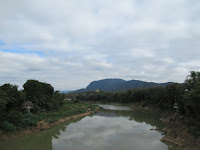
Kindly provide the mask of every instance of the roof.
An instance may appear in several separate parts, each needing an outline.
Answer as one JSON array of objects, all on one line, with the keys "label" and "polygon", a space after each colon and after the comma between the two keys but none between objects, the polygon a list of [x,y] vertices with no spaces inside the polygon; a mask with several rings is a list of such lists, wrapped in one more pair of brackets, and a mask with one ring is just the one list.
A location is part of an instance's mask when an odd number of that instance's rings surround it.
[{"label": "roof", "polygon": [[25,101],[24,104],[27,105],[32,105],[34,104],[30,101]]}]

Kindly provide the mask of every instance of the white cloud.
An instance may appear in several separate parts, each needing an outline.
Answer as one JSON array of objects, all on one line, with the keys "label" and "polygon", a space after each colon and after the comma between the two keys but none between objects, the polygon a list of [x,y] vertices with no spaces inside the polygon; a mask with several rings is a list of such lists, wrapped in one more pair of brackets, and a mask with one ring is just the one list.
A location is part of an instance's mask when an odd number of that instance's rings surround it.
[{"label": "white cloud", "polygon": [[[114,117],[96,116],[98,115],[91,117],[87,117],[76,123],[72,124],[68,126],[66,131],[61,132],[58,136],[59,136],[59,140],[53,138],[52,142],[54,149],[72,149],[72,147],[75,149],[111,149],[114,147],[115,150],[122,149],[132,149],[130,148],[137,149],[157,149],[161,148],[165,150],[166,146],[158,140],[162,137],[161,134],[156,131],[154,132],[149,132],[149,129],[153,127],[145,123],[139,123],[133,120],[129,120],[125,117]],[[145,147],[144,143],[152,143]],[[123,143],[122,141],[123,138]]]},{"label": "white cloud", "polygon": [[172,81],[183,82],[191,69],[200,70],[199,62],[200,52],[199,50],[200,46],[200,27],[198,26],[200,22],[199,12],[200,8],[200,2],[193,0],[175,0],[163,1],[151,0],[147,1],[135,0],[87,0],[83,1],[79,0],[58,0],[44,1],[34,0],[27,1],[23,0],[14,1],[8,0],[2,0],[0,3],[0,41],[3,41],[6,45],[0,44],[0,77],[1,75],[0,84],[11,82],[21,86],[28,78],[35,78],[53,84],[55,88],[60,90],[75,89],[87,86],[91,81],[106,78],[112,78],[137,79],[149,81],[162,82]]}]

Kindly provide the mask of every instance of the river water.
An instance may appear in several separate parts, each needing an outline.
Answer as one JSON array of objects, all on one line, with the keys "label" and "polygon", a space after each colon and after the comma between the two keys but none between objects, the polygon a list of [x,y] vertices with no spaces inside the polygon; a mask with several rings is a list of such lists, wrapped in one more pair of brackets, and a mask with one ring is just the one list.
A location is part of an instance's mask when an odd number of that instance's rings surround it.
[{"label": "river water", "polygon": [[[84,118],[77,120],[68,124],[66,123],[44,131],[30,135],[15,139],[13,139],[0,143],[0,150],[132,150],[169,150],[173,149],[171,145],[165,143],[159,142],[163,135],[158,131],[164,126],[159,120],[157,114],[135,109],[131,109],[128,107],[123,106],[105,105],[99,105],[104,108],[105,108],[92,116],[88,116]],[[149,130],[153,128],[157,128],[159,130]]]}]

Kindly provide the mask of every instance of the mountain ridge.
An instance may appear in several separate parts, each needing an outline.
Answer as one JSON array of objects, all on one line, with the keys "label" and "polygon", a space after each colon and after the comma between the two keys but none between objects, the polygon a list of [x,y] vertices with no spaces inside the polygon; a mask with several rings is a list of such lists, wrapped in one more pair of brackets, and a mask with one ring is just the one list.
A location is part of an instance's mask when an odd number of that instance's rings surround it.
[{"label": "mountain ridge", "polygon": [[138,80],[134,80],[134,79],[125,81],[127,80],[116,78],[106,78],[108,79],[104,79],[93,81],[85,88],[80,89],[72,92],[75,93],[81,93],[85,92],[96,91],[97,89],[101,91],[108,92],[112,92],[123,91],[132,89],[141,88],[149,88],[158,86],[163,87],[164,87],[169,84],[170,84],[174,83],[172,82],[161,83],[149,82]]}]

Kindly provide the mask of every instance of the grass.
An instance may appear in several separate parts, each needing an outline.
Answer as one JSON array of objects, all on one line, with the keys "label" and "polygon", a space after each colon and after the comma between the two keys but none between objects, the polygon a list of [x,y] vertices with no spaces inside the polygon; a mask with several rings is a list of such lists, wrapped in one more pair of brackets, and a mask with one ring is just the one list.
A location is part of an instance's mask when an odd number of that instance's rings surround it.
[{"label": "grass", "polygon": [[72,116],[77,115],[88,112],[89,110],[94,111],[95,111],[95,110],[98,106],[90,104],[80,103],[75,103],[70,101],[66,101],[62,107],[58,110],[53,110],[45,112],[39,113],[38,115],[41,120],[47,119],[49,123],[52,123],[58,120],[63,118]]},{"label": "grass", "polygon": [[12,132],[28,128],[30,128],[37,125],[37,121],[38,122],[42,120],[46,120],[49,123],[53,123],[60,119],[72,116],[77,115],[88,112],[89,111],[95,111],[98,107],[97,105],[73,102],[74,101],[65,101],[62,107],[61,107],[57,110],[50,110],[43,112],[38,113],[40,114],[22,114],[21,112],[15,111],[11,112],[11,117],[9,117],[0,122],[0,130],[4,132],[2,133],[12,133]]}]

